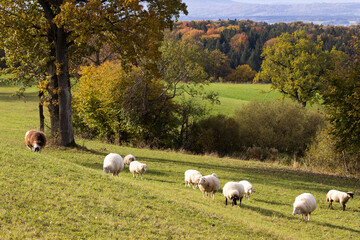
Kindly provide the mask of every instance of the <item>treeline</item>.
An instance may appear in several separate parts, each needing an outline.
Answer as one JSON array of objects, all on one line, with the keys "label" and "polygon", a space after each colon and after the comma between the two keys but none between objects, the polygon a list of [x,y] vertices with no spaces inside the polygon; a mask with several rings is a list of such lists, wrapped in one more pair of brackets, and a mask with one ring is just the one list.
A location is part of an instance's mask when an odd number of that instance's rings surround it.
[{"label": "treeline", "polygon": [[[259,71],[262,61],[261,54],[264,46],[271,43],[277,37],[284,33],[292,33],[298,30],[305,30],[314,41],[320,38],[323,43],[323,50],[331,51],[335,46],[336,49],[344,52],[348,51],[348,42],[354,36],[360,36],[360,26],[356,25],[348,27],[342,26],[324,26],[311,23],[296,22],[290,23],[280,23],[272,24],[250,21],[252,20],[226,20],[212,21],[191,21],[177,22],[171,35],[175,39],[190,40],[195,40],[202,44],[202,46],[210,51],[218,50],[228,58],[230,66],[234,70],[240,65],[249,65],[254,71]],[[217,75],[224,79],[230,72],[224,72]]]}]

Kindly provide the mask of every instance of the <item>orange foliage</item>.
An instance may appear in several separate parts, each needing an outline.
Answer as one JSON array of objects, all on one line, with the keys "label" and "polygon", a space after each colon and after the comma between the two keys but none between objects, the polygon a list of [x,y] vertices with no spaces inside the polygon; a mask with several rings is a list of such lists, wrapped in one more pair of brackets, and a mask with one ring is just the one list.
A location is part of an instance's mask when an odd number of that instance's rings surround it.
[{"label": "orange foliage", "polygon": [[263,47],[264,49],[269,46],[273,46],[276,41],[276,38],[272,38],[270,39],[264,43]]},{"label": "orange foliage", "polygon": [[206,35],[207,34],[208,35],[219,34],[219,30],[214,28],[208,28]]},{"label": "orange foliage", "polygon": [[196,40],[201,39],[199,38],[205,34],[203,30],[192,29],[188,31],[183,35],[182,39],[185,40]]},{"label": "orange foliage", "polygon": [[251,29],[256,31],[257,32],[262,32],[264,29],[263,28],[259,26],[254,26],[256,27],[252,27]]},{"label": "orange foliage", "polygon": [[230,46],[233,51],[239,51],[242,45],[243,47],[247,44],[248,40],[248,35],[247,37],[246,33],[239,33],[235,35],[230,39]]},{"label": "orange foliage", "polygon": [[202,34],[201,39],[216,39],[220,38],[220,34],[212,34],[210,35],[203,35]]}]

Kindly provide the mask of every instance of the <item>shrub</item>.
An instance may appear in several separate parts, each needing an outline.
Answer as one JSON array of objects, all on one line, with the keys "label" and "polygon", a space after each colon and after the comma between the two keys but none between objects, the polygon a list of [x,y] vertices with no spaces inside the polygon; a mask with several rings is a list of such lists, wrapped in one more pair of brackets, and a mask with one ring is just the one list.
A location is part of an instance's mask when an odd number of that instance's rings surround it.
[{"label": "shrub", "polygon": [[281,153],[303,155],[306,149],[310,144],[320,126],[324,124],[323,116],[316,112],[308,110],[297,104],[284,103],[277,101],[263,102],[265,103],[253,102],[245,105],[235,113],[235,119],[239,126],[240,145],[246,148],[257,147],[264,149],[277,149]]},{"label": "shrub", "polygon": [[196,153],[216,153],[220,155],[218,156],[230,155],[234,154],[239,151],[240,147],[239,142],[239,130],[237,122],[233,118],[227,117],[223,115],[217,115],[215,116],[211,116],[205,119],[201,120],[193,125],[191,129],[191,135],[185,149],[189,150]]},{"label": "shrub", "polygon": [[319,132],[311,145],[308,149],[303,159],[303,163],[308,167],[314,170],[318,170],[322,172],[329,173],[335,173],[341,175],[354,175],[359,178],[360,174],[360,155],[352,155],[345,152],[338,152],[336,146],[336,140],[329,133],[329,128],[325,128]]}]

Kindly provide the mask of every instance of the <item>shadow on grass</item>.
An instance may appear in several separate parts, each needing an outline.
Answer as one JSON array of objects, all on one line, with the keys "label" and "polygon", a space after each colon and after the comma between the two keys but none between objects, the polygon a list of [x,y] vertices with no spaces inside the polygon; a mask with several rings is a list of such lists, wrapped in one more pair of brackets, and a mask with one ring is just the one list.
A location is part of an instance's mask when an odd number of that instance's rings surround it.
[{"label": "shadow on grass", "polygon": [[327,223],[317,222],[319,221],[312,221],[317,224],[325,227],[334,228],[336,229],[348,231],[356,233],[360,233],[360,230],[352,229],[347,227],[339,226]]},{"label": "shadow on grass", "polygon": [[36,102],[40,101],[38,99],[37,93],[25,93],[23,97],[19,97],[14,95],[15,93],[15,89],[14,92],[2,93],[0,93],[0,102],[13,102],[17,101],[26,102]]},{"label": "shadow on grass", "polygon": [[277,205],[281,206],[288,205],[288,204],[278,202],[270,201],[263,200],[259,199],[256,199],[256,202],[261,202],[271,205]]},{"label": "shadow on grass", "polygon": [[[212,164],[205,162],[176,161],[167,159],[151,158],[145,157],[144,160],[151,162],[156,162],[160,163],[181,165],[197,169],[202,169],[206,168],[210,169],[214,169],[213,171],[219,170],[230,173],[251,176],[253,183],[262,183],[265,181],[275,186],[296,190],[305,189],[308,191],[322,192],[326,192],[335,185],[341,186],[342,188],[349,185],[349,179],[321,174],[288,169],[278,169],[266,167],[267,168],[257,167],[241,166],[237,167]],[[356,185],[357,179],[351,179],[352,185]],[[304,183],[309,183],[309,185],[304,185]],[[321,184],[321,186],[317,185]]]},{"label": "shadow on grass", "polygon": [[271,210],[264,208],[253,206],[247,205],[243,203],[242,204],[241,208],[244,208],[249,209],[262,215],[270,217],[274,216],[282,218],[285,218],[289,220],[293,220],[294,218],[295,217],[291,216],[291,212],[290,214],[285,214],[277,211]]}]

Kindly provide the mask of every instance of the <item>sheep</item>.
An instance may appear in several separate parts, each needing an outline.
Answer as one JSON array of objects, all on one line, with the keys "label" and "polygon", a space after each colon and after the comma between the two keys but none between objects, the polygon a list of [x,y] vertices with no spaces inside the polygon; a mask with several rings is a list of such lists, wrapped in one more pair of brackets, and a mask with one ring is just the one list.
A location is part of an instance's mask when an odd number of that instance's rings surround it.
[{"label": "sheep", "polygon": [[214,173],[213,173],[210,175],[204,176],[200,178],[198,185],[200,190],[203,194],[204,199],[205,197],[205,192],[208,197],[210,192],[210,197],[213,196],[213,200],[215,198],[215,194],[218,190],[220,186],[219,180],[216,174]]},{"label": "sheep", "polygon": [[343,211],[345,211],[345,209],[347,201],[351,198],[353,198],[354,194],[353,192],[343,192],[336,190],[331,190],[327,193],[326,197],[326,201],[329,202],[329,208],[333,209],[332,204],[333,201],[338,202],[343,205]]},{"label": "sheep", "polygon": [[302,220],[309,221],[310,221],[311,212],[312,212],[316,209],[317,205],[316,201],[313,195],[309,193],[304,193],[296,197],[295,201],[293,205],[293,216],[295,216],[297,214],[301,214],[302,218]]},{"label": "sheep", "polygon": [[103,172],[111,174],[112,172],[113,176],[118,176],[120,172],[124,169],[124,163],[122,157],[118,154],[114,153],[110,153],[105,157],[103,167]]},{"label": "sheep", "polygon": [[248,198],[249,200],[251,193],[252,195],[253,190],[253,187],[251,183],[246,180],[241,180],[243,181],[238,182],[243,185],[245,190],[246,195]]},{"label": "sheep", "polygon": [[189,188],[191,183],[194,190],[195,189],[199,186],[198,185],[199,181],[202,176],[200,172],[199,171],[190,169],[190,170],[185,171],[185,188],[187,185]]},{"label": "sheep", "polygon": [[225,184],[223,188],[223,192],[225,199],[225,205],[227,205],[227,200],[232,201],[232,206],[237,205],[237,200],[240,200],[239,205],[240,208],[241,206],[241,202],[246,193],[244,186],[244,185],[238,182],[229,182]]},{"label": "sheep", "polygon": [[46,143],[46,137],[44,133],[40,131],[34,130],[30,130],[26,132],[25,137],[25,143],[28,148],[35,152],[40,152],[41,149],[45,147]]},{"label": "sheep", "polygon": [[137,174],[136,177],[140,174],[142,180],[142,174],[144,174],[147,170],[147,165],[139,162],[137,161],[132,161],[129,165],[129,169],[132,174],[134,178],[136,173]]},{"label": "sheep", "polygon": [[136,160],[134,156],[131,154],[129,154],[125,156],[124,159],[124,164],[129,165],[130,165],[131,162]]}]

